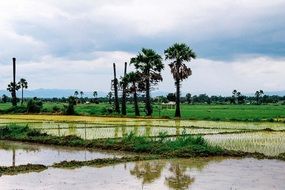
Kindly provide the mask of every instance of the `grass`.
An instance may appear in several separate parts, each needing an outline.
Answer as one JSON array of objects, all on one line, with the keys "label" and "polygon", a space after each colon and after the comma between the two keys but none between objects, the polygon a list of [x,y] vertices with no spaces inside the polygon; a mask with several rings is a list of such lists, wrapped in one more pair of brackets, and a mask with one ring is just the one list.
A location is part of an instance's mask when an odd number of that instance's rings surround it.
[{"label": "grass", "polygon": [[12,166],[8,167],[4,167],[0,166],[0,176],[3,175],[15,175],[21,173],[38,172],[40,172],[48,168],[47,167],[47,166],[35,164],[28,164],[26,165]]},{"label": "grass", "polygon": [[36,129],[32,129],[24,126],[12,125],[0,128],[0,139],[5,140],[14,140],[47,144],[69,146],[107,149],[127,151],[141,153],[145,153],[161,155],[168,156],[185,157],[198,156],[212,156],[219,155],[223,153],[223,149],[215,146],[210,146],[202,137],[198,136],[192,136],[186,135],[173,139],[167,139],[166,134],[162,133],[156,138],[149,138],[140,136],[136,136],[132,133],[126,135],[122,138],[114,139],[105,139],[83,140],[82,138],[75,136],[69,136],[61,137],[50,135],[43,133]]},{"label": "grass", "polygon": [[[275,121],[279,119],[280,121],[284,121],[285,117],[285,105],[275,104],[277,105],[211,105],[195,105],[181,104],[181,111],[182,115],[181,119],[205,120],[226,121]],[[75,108],[76,113],[80,115],[84,115],[99,116],[109,115],[108,109],[112,108],[112,105],[105,103],[98,104],[78,104]],[[175,110],[173,109],[163,109],[159,111],[159,105],[155,104],[153,107],[154,112],[152,117],[173,118]],[[43,110],[47,113],[52,113],[54,107],[63,108],[64,103],[44,103]],[[0,103],[0,110],[5,113],[5,111],[11,109],[10,103]],[[129,104],[127,106],[127,116],[134,117],[133,105]],[[144,113],[143,104],[140,104],[141,114],[143,117]],[[22,110],[19,108],[20,112]]]},{"label": "grass", "polygon": [[186,135],[182,134],[181,136],[174,138],[167,138],[167,133],[161,133],[157,138],[151,138],[139,136],[135,136],[132,132],[122,138],[114,139],[101,139],[85,140],[76,136],[70,136],[60,137],[46,134],[36,129],[32,129],[28,127],[24,126],[12,125],[0,128],[0,140],[11,140],[37,143],[53,145],[70,146],[74,147],[95,148],[111,150],[116,150],[150,154],[151,155],[159,155],[164,158],[169,158],[180,157],[185,158],[193,157],[222,156],[244,157],[248,156],[258,158],[267,158],[284,159],[284,157],[276,156],[267,156],[261,153],[251,153],[239,151],[232,151],[208,144],[203,137],[199,136]]}]

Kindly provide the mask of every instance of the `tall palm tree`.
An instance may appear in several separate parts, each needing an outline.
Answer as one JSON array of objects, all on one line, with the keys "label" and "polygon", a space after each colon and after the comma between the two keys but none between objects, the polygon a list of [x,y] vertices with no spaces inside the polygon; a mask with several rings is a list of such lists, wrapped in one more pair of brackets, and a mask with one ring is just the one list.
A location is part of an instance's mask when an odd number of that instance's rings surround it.
[{"label": "tall palm tree", "polygon": [[79,93],[78,91],[75,91],[74,94],[75,98],[76,96],[76,99]]},{"label": "tall palm tree", "polygon": [[22,97],[21,102],[21,106],[23,103],[23,93],[24,89],[27,89],[28,87],[28,82],[25,80],[27,79],[21,78],[19,82],[18,83],[19,87],[20,85],[21,91],[21,96],[22,94],[21,99]]},{"label": "tall palm tree", "polygon": [[188,62],[196,58],[196,55],[190,47],[183,43],[179,44],[180,43],[176,43],[164,51],[166,57],[165,59],[173,60],[174,61],[169,64],[171,71],[171,72],[175,81],[176,91],[176,106],[175,117],[181,117],[180,106],[180,84],[183,80],[188,78],[192,73],[191,69],[186,66],[187,65],[183,63],[184,61]]},{"label": "tall palm tree", "polygon": [[150,94],[151,84],[155,85],[160,81],[162,81],[161,70],[165,68],[162,62],[162,57],[153,50],[151,49],[147,49],[143,48],[141,52],[135,57],[131,58],[130,64],[133,64],[138,71],[142,74],[141,78],[145,86],[145,101],[146,115],[151,117],[152,113],[151,100]]},{"label": "tall palm tree", "polygon": [[133,93],[134,105],[135,110],[135,114],[136,116],[140,116],[139,108],[138,103],[137,92],[138,86],[137,84],[140,80],[140,76],[138,72],[131,72],[127,74],[126,73],[125,77],[123,77],[122,81],[126,84],[131,84],[131,87],[127,90],[132,93]]}]

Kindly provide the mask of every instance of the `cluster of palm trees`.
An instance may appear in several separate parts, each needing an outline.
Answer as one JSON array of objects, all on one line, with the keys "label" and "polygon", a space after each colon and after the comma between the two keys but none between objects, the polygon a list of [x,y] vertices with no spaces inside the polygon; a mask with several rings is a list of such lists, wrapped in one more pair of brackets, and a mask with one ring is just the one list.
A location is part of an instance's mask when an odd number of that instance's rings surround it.
[{"label": "cluster of palm trees", "polygon": [[[163,79],[161,75],[161,71],[165,68],[164,67],[162,56],[157,53],[152,49],[143,48],[136,57],[131,58],[130,63],[132,65],[135,67],[135,71],[126,74],[122,79],[121,83],[126,85],[129,92],[133,94],[135,113],[136,117],[140,115],[137,98],[138,91],[145,92],[145,111],[147,116],[151,116],[153,112],[151,104],[151,97],[150,95],[151,87],[158,84],[158,82],[162,81]],[[172,74],[175,81],[176,91],[176,106],[175,117],[181,117],[180,106],[180,92],[181,82],[189,77],[192,73],[191,69],[184,63],[196,58],[196,55],[190,47],[183,43],[176,43],[164,51],[165,56],[165,60],[169,60],[171,61],[169,65]]]},{"label": "cluster of palm trees", "polygon": [[24,89],[27,89],[28,87],[28,83],[26,79],[22,78],[21,78],[18,83],[14,84],[14,82],[10,82],[10,84],[8,84],[7,90],[12,93],[13,93],[14,89],[16,90],[14,91],[19,91],[17,90],[21,89],[21,104],[23,104],[24,98],[23,99],[24,95]]},{"label": "cluster of palm trees", "polygon": [[[77,89],[74,93],[75,98],[78,98],[78,95],[80,95],[80,99],[83,99],[84,92],[82,91],[77,91]],[[93,96],[96,100],[98,96],[98,92],[97,91],[93,91]]]}]

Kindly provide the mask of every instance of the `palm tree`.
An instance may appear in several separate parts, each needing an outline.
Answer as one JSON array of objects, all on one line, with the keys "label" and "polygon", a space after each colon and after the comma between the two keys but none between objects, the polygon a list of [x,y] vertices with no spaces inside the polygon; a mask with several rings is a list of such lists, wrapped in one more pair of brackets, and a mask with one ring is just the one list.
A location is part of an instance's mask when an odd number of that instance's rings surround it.
[{"label": "palm tree", "polygon": [[81,100],[83,98],[84,92],[82,91],[80,91]]},{"label": "palm tree", "polygon": [[135,110],[135,114],[136,116],[140,116],[139,108],[138,104],[137,91],[138,87],[137,84],[140,80],[140,77],[138,72],[131,72],[127,74],[126,73],[125,77],[123,77],[122,81],[126,84],[130,83],[131,85],[131,87],[127,90],[132,93],[133,93],[134,105]]},{"label": "palm tree", "polygon": [[151,101],[150,92],[151,84],[155,85],[160,81],[162,81],[161,70],[165,68],[162,62],[162,57],[153,50],[151,49],[147,49],[143,48],[141,52],[135,57],[131,58],[130,64],[133,64],[137,70],[141,73],[141,78],[145,86],[145,101],[146,115],[151,117],[152,113]]},{"label": "palm tree", "polygon": [[97,91],[94,91],[93,94],[94,98],[96,99],[98,94]]},{"label": "palm tree", "polygon": [[112,92],[109,92],[107,95],[107,97],[110,105],[112,102],[112,96],[113,96]]},{"label": "palm tree", "polygon": [[[17,83],[11,82],[8,84],[7,90],[11,93],[13,99],[13,96],[15,99],[16,95],[16,91],[20,89],[20,87]],[[17,104],[17,100],[15,101],[14,99],[13,104],[13,106],[16,106]]]},{"label": "palm tree", "polygon": [[264,93],[263,90],[260,90],[255,92],[256,99],[256,103],[258,104],[262,103],[261,102],[260,98],[262,97]]},{"label": "palm tree", "polygon": [[28,87],[28,82],[25,80],[27,79],[21,78],[19,82],[18,83],[19,87],[20,85],[22,98],[21,101],[21,106],[23,103],[23,93],[24,89],[27,89]]},{"label": "palm tree", "polygon": [[172,74],[175,81],[176,91],[176,106],[175,117],[181,117],[180,108],[180,84],[183,80],[188,78],[192,73],[191,69],[186,66],[183,62],[185,61],[188,62],[196,58],[196,55],[190,47],[183,43],[181,44],[175,43],[175,44],[164,51],[166,58],[164,59],[175,60],[169,64],[171,71]]},{"label": "palm tree", "polygon": [[74,94],[75,98],[76,96],[76,99],[79,93],[78,91],[75,91]]}]

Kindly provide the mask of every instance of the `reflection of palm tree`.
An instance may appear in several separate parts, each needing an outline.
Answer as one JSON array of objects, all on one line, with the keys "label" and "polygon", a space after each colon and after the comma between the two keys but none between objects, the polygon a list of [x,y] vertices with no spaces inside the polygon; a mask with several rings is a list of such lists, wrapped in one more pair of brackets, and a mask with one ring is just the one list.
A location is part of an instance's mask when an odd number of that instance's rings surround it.
[{"label": "reflection of palm tree", "polygon": [[68,129],[69,135],[76,135],[76,127],[74,123],[69,123],[68,125]]},{"label": "reflection of palm tree", "polygon": [[142,162],[136,162],[134,168],[130,170],[131,175],[135,176],[139,179],[142,179],[142,184],[149,184],[160,178],[162,170],[165,166],[165,162],[159,161],[150,161],[148,162],[144,161]]},{"label": "reflection of palm tree", "polygon": [[180,120],[175,120],[176,134],[178,137],[180,134]]},{"label": "reflection of palm tree", "polygon": [[150,135],[151,137],[151,126],[148,126],[148,124],[145,128],[145,136],[149,137]]},{"label": "reflection of palm tree", "polygon": [[114,138],[117,138],[118,137],[119,127],[115,127],[114,136]]},{"label": "reflection of palm tree", "polygon": [[12,151],[13,152],[12,161],[13,159],[12,164],[12,166],[15,167],[16,163],[15,165],[16,157],[16,152],[14,147]]},{"label": "reflection of palm tree", "polygon": [[177,189],[188,189],[189,185],[194,182],[195,178],[190,177],[190,176],[185,174],[187,167],[184,166],[184,167],[178,163],[174,163],[176,164],[171,164],[170,169],[169,169],[173,174],[172,176],[168,177],[166,177],[165,182],[169,187],[176,190]]}]

